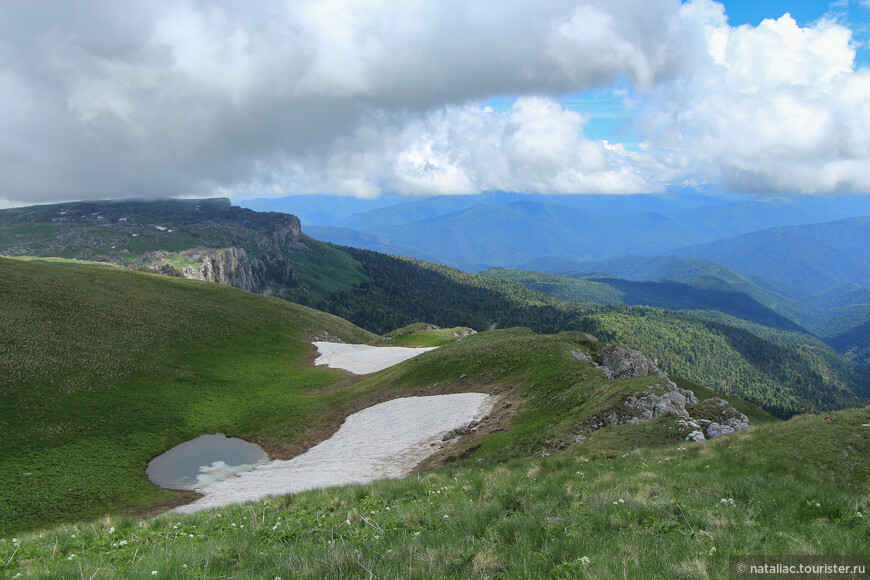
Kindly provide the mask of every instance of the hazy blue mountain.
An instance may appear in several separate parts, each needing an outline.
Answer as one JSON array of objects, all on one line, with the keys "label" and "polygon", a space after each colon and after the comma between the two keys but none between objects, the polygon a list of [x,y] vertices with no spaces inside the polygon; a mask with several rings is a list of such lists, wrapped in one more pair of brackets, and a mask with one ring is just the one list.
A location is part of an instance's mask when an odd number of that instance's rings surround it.
[{"label": "hazy blue mountain", "polygon": [[401,203],[407,199],[396,195],[386,195],[373,199],[362,199],[345,196],[316,194],[318,195],[309,195],[288,196],[279,198],[258,198],[238,201],[235,205],[261,212],[279,212],[291,214],[297,216],[305,227],[312,225],[336,225],[343,219],[351,215]]},{"label": "hazy blue mountain", "polygon": [[847,357],[855,362],[866,366],[870,366],[870,316],[868,316],[868,321],[828,340],[829,344],[838,350],[845,353]]},{"label": "hazy blue mountain", "polygon": [[394,244],[387,238],[347,228],[334,226],[307,226],[304,231],[313,238],[320,241],[345,246],[368,249],[387,254],[409,257],[413,257],[436,263],[440,262],[431,256],[427,256],[422,252],[413,248]]},{"label": "hazy blue mountain", "polygon": [[[568,206],[530,201],[513,202],[491,205],[480,205],[402,225],[372,227],[366,231],[385,237],[398,246],[413,247],[420,253],[467,271],[476,271],[490,267],[514,267],[547,254],[575,260],[599,259],[632,251],[638,246],[663,251],[683,246],[686,240],[697,238],[692,227],[676,222],[664,214],[644,213],[627,218],[600,214]],[[382,217],[393,208],[387,208],[374,217]]]},{"label": "hazy blue mountain", "polygon": [[744,293],[793,320],[798,321],[807,305],[791,295],[788,285],[758,276],[751,276],[731,269],[705,258],[666,256],[647,256],[627,255],[607,260],[588,262],[582,262],[544,258],[525,264],[521,269],[568,276],[576,278],[587,277],[594,274],[604,274],[630,281],[643,282],[671,281],[689,283],[695,287]]},{"label": "hazy blue mountain", "polygon": [[[708,243],[724,238],[772,227],[817,223],[870,214],[870,196],[779,196],[775,197],[724,195],[543,195],[507,193],[493,193],[471,196],[453,196],[408,200],[351,214],[338,210],[342,219],[325,218],[318,223],[302,219],[306,225],[338,225],[386,239],[395,247],[413,248],[413,256],[436,260],[471,272],[491,267],[529,267],[529,263],[544,259],[550,262],[604,260],[627,254],[650,255],[665,254],[682,247]],[[363,237],[355,237],[355,247],[378,250],[382,248]],[[547,266],[547,271],[566,269]]]},{"label": "hazy blue mountain", "polygon": [[589,212],[612,216],[631,216],[643,213],[667,213],[692,210],[710,206],[717,206],[744,199],[740,196],[684,195],[669,194],[657,195],[549,195],[496,192],[478,195],[438,197],[410,200],[387,207],[372,207],[370,211],[360,212],[340,220],[338,225],[367,232],[379,232],[380,228],[406,225],[462,211],[477,206],[494,206],[519,202],[544,203],[569,207]]},{"label": "hazy blue mountain", "polygon": [[[523,269],[582,278],[603,274],[637,282],[673,281],[686,283],[694,287],[744,293],[768,308],[820,336],[830,338],[844,333],[870,318],[870,286],[861,285],[861,272],[866,272],[867,263],[859,264],[866,253],[853,225],[867,220],[845,220],[846,224],[824,224],[789,229],[790,242],[771,238],[772,233],[745,234],[736,241],[729,239],[689,249],[679,250],[681,254],[705,254],[709,257],[653,256],[624,256],[605,261],[585,262],[544,258],[524,264]],[[708,259],[714,257],[725,260],[729,255],[733,269]],[[766,250],[770,244],[776,245],[776,249]],[[741,250],[730,250],[732,244]],[[837,232],[844,225],[844,232]]]},{"label": "hazy blue mountain", "polygon": [[677,256],[706,258],[745,273],[760,276],[789,285],[798,294],[808,297],[838,289],[851,289],[857,286],[870,286],[870,216],[801,226],[778,227],[719,240],[713,243],[688,247],[673,252]]},{"label": "hazy blue mountain", "polygon": [[840,196],[755,196],[744,198],[738,202],[690,209],[668,214],[680,223],[692,223],[699,229],[707,231],[714,239],[723,238],[779,226],[790,226],[814,224],[870,215],[870,195],[842,195]]}]

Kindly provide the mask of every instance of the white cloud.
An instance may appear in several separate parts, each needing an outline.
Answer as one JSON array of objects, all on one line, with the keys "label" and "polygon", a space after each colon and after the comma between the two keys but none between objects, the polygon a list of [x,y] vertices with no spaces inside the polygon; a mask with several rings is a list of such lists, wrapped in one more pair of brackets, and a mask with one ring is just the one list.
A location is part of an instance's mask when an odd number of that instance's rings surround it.
[{"label": "white cloud", "polygon": [[711,3],[704,1],[688,5],[685,11],[705,25],[710,62],[675,83],[661,85],[651,92],[647,123],[652,143],[674,155],[670,163],[685,175],[716,184],[722,189],[742,191],[778,191],[806,193],[864,190],[870,188],[870,71],[856,70],[850,30],[832,21],[824,19],[803,29],[787,14],[776,20],[765,20],[758,26],[729,27],[714,11],[691,12],[700,8],[709,8]]},{"label": "white cloud", "polygon": [[[131,0],[122,11],[110,0],[76,3],[36,0],[0,4],[0,104],[20,114],[0,117],[0,195],[23,202],[84,197],[177,195],[239,190],[253,192],[259,183],[290,193],[323,183],[357,195],[371,195],[391,185],[408,192],[468,192],[494,181],[511,188],[510,179],[481,178],[467,155],[479,155],[479,147],[455,143],[461,137],[486,140],[484,135],[453,126],[429,146],[415,129],[438,130],[438,121],[496,94],[557,95],[618,82],[622,76],[647,86],[686,67],[678,33],[662,24],[676,18],[679,0],[554,0],[544,3],[451,0],[402,2],[337,0],[244,3],[231,0],[210,3]],[[565,152],[515,144],[514,157],[533,166],[568,160]],[[562,132],[578,127],[571,115],[564,115]],[[384,139],[370,155],[368,133]],[[569,176],[589,169],[562,167]],[[554,184],[551,169],[539,179]]]},{"label": "white cloud", "polygon": [[[0,3],[0,106],[6,114],[0,117],[0,194],[9,204],[93,197],[231,194],[238,196],[323,192],[370,197],[386,191],[410,195],[467,193],[495,189],[549,192],[630,192],[658,190],[670,183],[709,182],[724,188],[818,192],[867,188],[870,180],[870,101],[868,72],[855,69],[850,29],[829,19],[801,29],[789,18],[766,21],[757,27],[729,28],[722,5],[706,0],[552,0],[540,3],[511,0],[406,0],[296,0],[281,2],[130,0],[121,11],[109,0],[74,3],[58,0]],[[642,152],[586,137],[587,115],[558,106],[560,95],[626,85],[647,141]],[[498,95],[521,97],[502,115],[479,105]]]},{"label": "white cloud", "polygon": [[657,191],[659,186],[646,180],[641,171],[656,163],[649,155],[629,152],[624,147],[586,138],[583,134],[586,117],[564,108],[553,98],[525,97],[517,100],[508,112],[500,113],[476,105],[450,106],[434,111],[423,117],[407,117],[404,123],[389,123],[378,114],[365,122],[352,138],[338,140],[331,153],[321,158],[311,157],[305,162],[262,177],[259,187],[267,183],[273,192],[322,191],[368,197],[385,192],[413,195],[453,195],[495,190],[529,191],[544,193],[632,193]]}]

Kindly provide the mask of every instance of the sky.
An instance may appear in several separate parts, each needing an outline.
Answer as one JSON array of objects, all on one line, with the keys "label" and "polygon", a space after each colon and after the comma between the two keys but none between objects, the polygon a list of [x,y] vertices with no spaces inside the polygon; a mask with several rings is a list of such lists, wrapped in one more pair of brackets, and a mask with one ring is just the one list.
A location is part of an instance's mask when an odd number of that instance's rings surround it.
[{"label": "sky", "polygon": [[265,1],[125,0],[123,10],[113,0],[0,0],[0,207],[86,199],[226,196],[237,199],[320,193],[372,198],[388,193],[410,196],[457,195],[494,191],[561,193],[652,193],[688,189],[740,193],[867,193],[870,183],[870,0],[799,1],[795,0],[541,0],[307,0]]}]

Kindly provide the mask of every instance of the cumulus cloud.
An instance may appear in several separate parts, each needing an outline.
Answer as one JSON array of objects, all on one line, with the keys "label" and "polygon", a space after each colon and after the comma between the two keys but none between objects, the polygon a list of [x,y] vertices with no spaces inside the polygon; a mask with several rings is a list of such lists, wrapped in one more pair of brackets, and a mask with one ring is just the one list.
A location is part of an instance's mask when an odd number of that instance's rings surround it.
[{"label": "cumulus cloud", "polygon": [[[680,10],[678,0],[554,0],[540,4],[515,1],[466,2],[459,0],[402,2],[333,0],[256,3],[131,1],[122,10],[107,0],[77,3],[37,1],[3,3],[0,9],[0,105],[6,113],[0,121],[0,194],[9,200],[34,201],[98,196],[207,194],[219,188],[234,192],[280,181],[289,193],[324,184],[344,193],[372,195],[388,186],[407,192],[469,192],[485,187],[494,179],[479,181],[463,155],[480,155],[470,144],[453,151],[446,143],[467,129],[450,126],[466,115],[479,117],[476,127],[505,122],[469,109],[469,104],[499,94],[555,96],[628,78],[643,87],[686,68],[682,37],[668,25]],[[549,150],[533,155],[516,142],[505,156],[541,166],[551,177],[560,153]],[[575,179],[592,161],[578,169],[567,167],[563,180]],[[374,146],[381,154],[369,154],[369,136],[385,139]],[[435,139],[430,144],[416,129],[432,131]],[[578,125],[570,115],[563,115],[567,130]]]},{"label": "cumulus cloud", "polygon": [[268,189],[276,193],[295,191],[340,191],[363,197],[369,197],[386,191],[408,195],[467,194],[490,190],[530,191],[548,193],[574,193],[578,191],[600,193],[632,193],[655,191],[660,187],[643,179],[644,166],[656,163],[649,156],[628,152],[624,147],[586,138],[582,132],[587,119],[584,115],[564,109],[556,100],[540,97],[522,97],[505,114],[475,105],[445,107],[419,118],[414,117],[397,124],[388,123],[378,116],[365,122],[351,138],[338,140],[330,154],[321,158],[312,155],[304,162],[263,177],[254,189]]},{"label": "cumulus cloud", "polygon": [[673,83],[663,83],[651,91],[645,121],[649,138],[659,149],[670,151],[670,162],[687,179],[693,177],[731,191],[819,193],[870,189],[870,71],[855,68],[855,51],[850,30],[826,18],[801,29],[790,15],[764,21],[758,26],[728,27],[723,13],[708,1],[686,6],[684,16],[704,26],[710,62]]},{"label": "cumulus cloud", "polygon": [[[77,2],[35,0],[0,3],[0,172],[0,205],[100,197],[228,194],[236,197],[320,192],[372,197],[388,191],[407,195],[468,193],[498,189],[549,193],[657,191],[677,181],[707,182],[738,189],[828,191],[867,188],[868,112],[867,72],[855,69],[849,29],[827,19],[803,29],[786,17],[754,27],[729,27],[722,6],[708,0],[550,0],[536,4],[519,0],[464,1],[304,0],[277,2],[129,0],[122,9],[108,0]],[[628,84],[645,140],[640,149],[587,137],[588,115],[559,105],[559,96]],[[483,106],[489,97],[519,96],[509,111],[497,112]]]}]

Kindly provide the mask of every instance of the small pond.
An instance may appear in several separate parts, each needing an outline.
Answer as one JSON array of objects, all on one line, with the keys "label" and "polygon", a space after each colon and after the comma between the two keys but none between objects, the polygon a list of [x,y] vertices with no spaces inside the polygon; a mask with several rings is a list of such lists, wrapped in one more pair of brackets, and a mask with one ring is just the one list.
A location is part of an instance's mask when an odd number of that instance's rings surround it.
[{"label": "small pond", "polygon": [[146,470],[149,480],[162,487],[170,489],[187,490],[195,489],[226,478],[268,461],[268,456],[259,446],[236,438],[229,438],[221,434],[201,436],[176,446],[151,461]]}]

